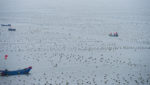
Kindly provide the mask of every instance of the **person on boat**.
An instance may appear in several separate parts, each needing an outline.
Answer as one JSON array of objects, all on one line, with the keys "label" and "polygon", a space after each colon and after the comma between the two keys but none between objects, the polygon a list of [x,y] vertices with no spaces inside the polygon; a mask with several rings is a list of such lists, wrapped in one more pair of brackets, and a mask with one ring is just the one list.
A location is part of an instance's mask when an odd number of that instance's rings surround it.
[{"label": "person on boat", "polygon": [[111,36],[112,36],[112,32],[108,35]]},{"label": "person on boat", "polygon": [[114,36],[118,36],[118,33],[116,32],[115,31]]},{"label": "person on boat", "polygon": [[3,76],[7,75],[8,70],[6,69],[2,71],[1,72],[1,76]]},{"label": "person on boat", "polygon": [[118,33],[116,31],[116,36],[118,36]]},{"label": "person on boat", "polygon": [[9,70],[5,69],[5,73],[6,72]]}]

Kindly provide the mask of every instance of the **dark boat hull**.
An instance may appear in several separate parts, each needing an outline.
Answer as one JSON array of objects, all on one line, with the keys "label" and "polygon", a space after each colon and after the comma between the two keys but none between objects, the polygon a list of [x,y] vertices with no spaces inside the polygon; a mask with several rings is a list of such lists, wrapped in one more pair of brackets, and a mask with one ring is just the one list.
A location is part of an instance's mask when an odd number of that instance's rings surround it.
[{"label": "dark boat hull", "polygon": [[28,74],[32,68],[33,67],[29,67],[24,69],[13,71],[9,71],[7,70],[1,71],[1,76],[4,76],[15,75]]},{"label": "dark boat hull", "polygon": [[118,37],[118,34],[113,34],[115,35],[109,34],[110,37]]},{"label": "dark boat hull", "polygon": [[8,28],[8,31],[16,31],[16,29],[10,28]]}]

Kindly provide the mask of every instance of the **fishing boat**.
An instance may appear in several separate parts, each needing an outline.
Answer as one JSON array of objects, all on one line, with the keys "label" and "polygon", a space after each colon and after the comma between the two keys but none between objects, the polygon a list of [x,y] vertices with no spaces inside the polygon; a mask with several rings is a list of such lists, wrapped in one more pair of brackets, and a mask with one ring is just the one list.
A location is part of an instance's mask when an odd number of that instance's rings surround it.
[{"label": "fishing boat", "polygon": [[31,65],[30,67],[19,70],[11,71],[7,70],[7,69],[2,71],[1,69],[0,74],[2,76],[4,76],[15,75],[19,75],[28,74],[32,68]]},{"label": "fishing boat", "polygon": [[118,37],[119,36],[117,32],[113,33],[115,34],[110,33],[109,36],[112,37]]},{"label": "fishing boat", "polygon": [[16,31],[16,29],[12,28],[8,28],[8,31]]},{"label": "fishing boat", "polygon": [[1,26],[11,26],[11,24],[1,24]]}]

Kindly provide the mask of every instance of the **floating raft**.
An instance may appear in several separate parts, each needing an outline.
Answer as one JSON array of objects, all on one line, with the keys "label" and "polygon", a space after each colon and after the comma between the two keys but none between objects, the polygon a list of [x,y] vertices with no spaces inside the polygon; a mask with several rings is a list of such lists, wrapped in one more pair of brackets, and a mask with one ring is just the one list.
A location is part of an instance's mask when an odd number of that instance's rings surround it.
[{"label": "floating raft", "polygon": [[1,26],[11,26],[11,24],[1,24]]},{"label": "floating raft", "polygon": [[30,67],[19,70],[11,71],[6,70],[0,71],[0,75],[3,76],[15,75],[19,75],[28,74],[32,68],[31,65]]}]

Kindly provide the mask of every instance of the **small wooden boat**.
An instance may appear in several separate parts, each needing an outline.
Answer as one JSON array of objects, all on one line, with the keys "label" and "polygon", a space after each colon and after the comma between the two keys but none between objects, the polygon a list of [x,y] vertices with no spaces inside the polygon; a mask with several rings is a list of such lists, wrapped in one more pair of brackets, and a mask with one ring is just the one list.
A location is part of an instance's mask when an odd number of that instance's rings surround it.
[{"label": "small wooden boat", "polygon": [[111,37],[118,37],[118,35],[108,35]]},{"label": "small wooden boat", "polygon": [[8,28],[8,31],[16,31],[16,29],[12,28]]},{"label": "small wooden boat", "polygon": [[109,36],[114,37],[118,37],[119,36],[117,32],[113,33],[115,34],[110,33]]},{"label": "small wooden boat", "polygon": [[28,74],[32,68],[31,65],[30,67],[19,70],[11,71],[6,70],[0,71],[0,75],[3,76],[15,75],[19,75]]},{"label": "small wooden boat", "polygon": [[11,24],[1,24],[1,26],[11,26]]}]

